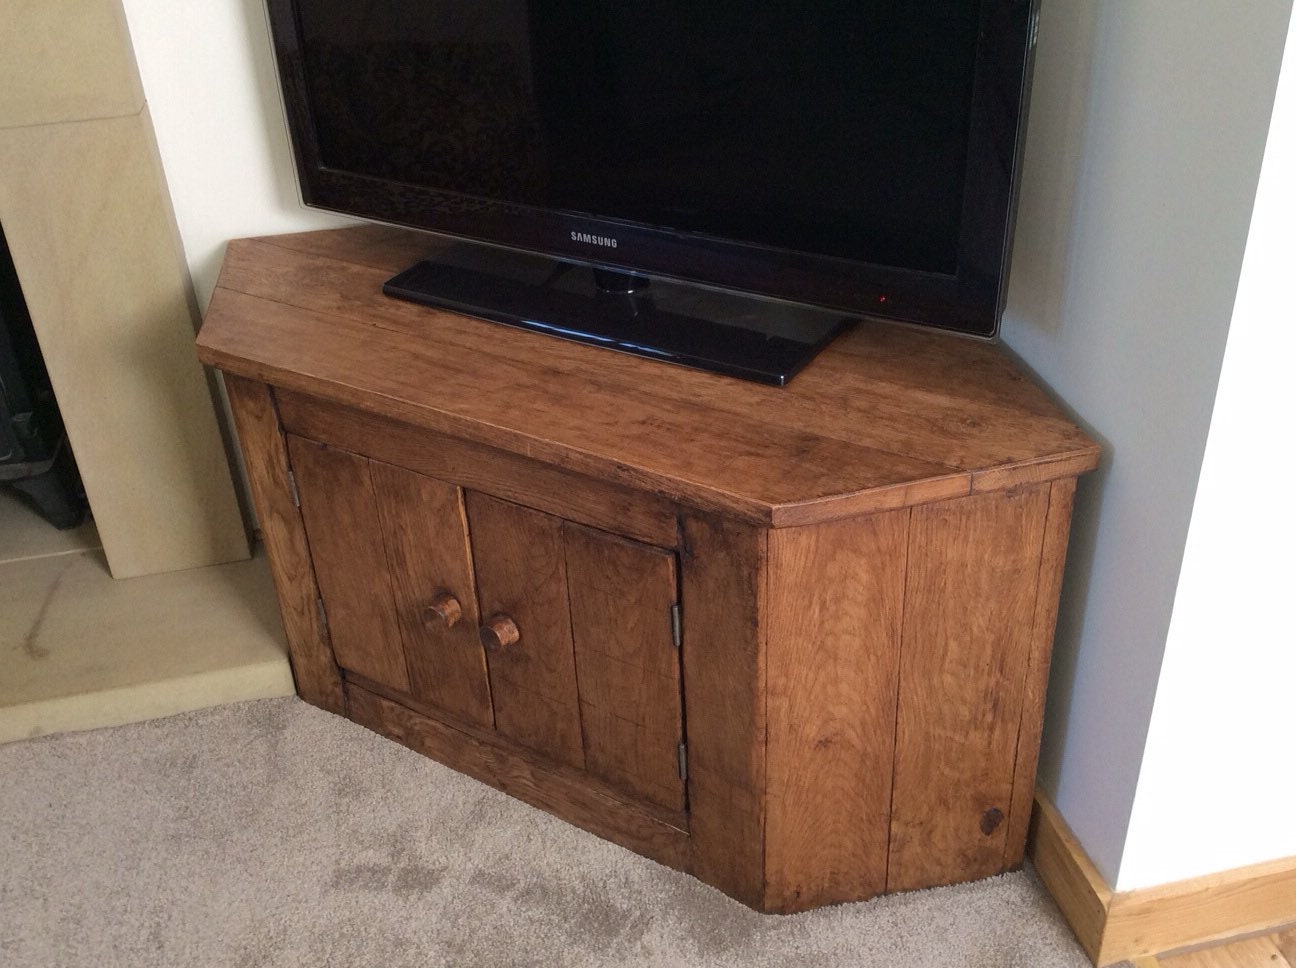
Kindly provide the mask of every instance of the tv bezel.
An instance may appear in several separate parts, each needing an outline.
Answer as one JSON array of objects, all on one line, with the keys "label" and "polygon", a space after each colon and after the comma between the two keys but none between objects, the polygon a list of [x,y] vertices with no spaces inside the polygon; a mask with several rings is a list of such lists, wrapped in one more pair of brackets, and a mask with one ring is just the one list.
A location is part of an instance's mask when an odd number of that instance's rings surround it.
[{"label": "tv bezel", "polygon": [[[659,277],[767,298],[936,328],[982,339],[997,339],[1006,293],[1040,0],[983,0],[969,121],[969,137],[956,272],[944,274],[899,268],[653,226],[610,216],[541,208],[378,178],[326,167],[321,157],[307,87],[296,0],[267,0],[272,39],[302,199],[307,206],[606,269]],[[597,249],[573,240],[573,233],[616,237],[618,247]]]}]

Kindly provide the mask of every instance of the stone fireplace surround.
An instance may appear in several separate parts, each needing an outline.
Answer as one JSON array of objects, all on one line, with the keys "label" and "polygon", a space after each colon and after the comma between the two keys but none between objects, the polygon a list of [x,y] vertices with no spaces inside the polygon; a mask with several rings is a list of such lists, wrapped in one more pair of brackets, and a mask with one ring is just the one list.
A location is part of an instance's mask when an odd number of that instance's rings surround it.
[{"label": "stone fireplace surround", "polygon": [[292,693],[292,686],[265,561],[254,560],[214,402],[214,388],[193,353],[198,312],[120,0],[10,0],[0,6],[0,215],[95,519],[84,533],[33,538],[27,520],[14,518],[15,501],[0,501],[0,741],[66,729],[111,725],[228,701]]},{"label": "stone fireplace surround", "polygon": [[13,0],[0,15],[0,215],[83,478],[110,569],[117,579],[247,559],[249,546],[207,380],[192,350],[196,309],[120,0]]}]

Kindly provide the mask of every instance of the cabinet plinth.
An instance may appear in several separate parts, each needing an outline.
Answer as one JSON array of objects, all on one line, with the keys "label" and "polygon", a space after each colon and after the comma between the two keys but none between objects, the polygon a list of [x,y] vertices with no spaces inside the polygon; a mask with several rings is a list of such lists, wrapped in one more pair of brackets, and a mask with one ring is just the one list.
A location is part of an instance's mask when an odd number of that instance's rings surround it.
[{"label": "cabinet plinth", "polygon": [[1098,448],[995,347],[881,324],[859,323],[782,390],[673,367],[395,301],[381,294],[382,281],[439,244],[420,233],[369,227],[233,242],[198,341],[200,359],[223,370],[280,601],[299,695],[608,839],[693,875],[760,910],[787,911],[983,877],[1022,861],[1075,478],[1098,464]]}]

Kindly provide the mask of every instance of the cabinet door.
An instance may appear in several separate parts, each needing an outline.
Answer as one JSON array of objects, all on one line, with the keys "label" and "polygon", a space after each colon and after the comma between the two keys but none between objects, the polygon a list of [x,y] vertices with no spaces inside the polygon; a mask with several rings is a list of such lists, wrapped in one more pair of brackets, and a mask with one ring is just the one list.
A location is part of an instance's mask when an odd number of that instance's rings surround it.
[{"label": "cabinet door", "polygon": [[580,770],[584,765],[563,544],[563,522],[559,518],[469,491],[466,496],[482,621],[508,622],[516,629],[517,639],[488,650],[489,675],[497,730],[514,741]]},{"label": "cabinet door", "polygon": [[387,564],[368,461],[361,457],[289,434],[288,446],[313,564],[328,623],[328,631],[339,666],[401,692],[409,692],[410,680],[395,614]]},{"label": "cabinet door", "polygon": [[585,758],[587,771],[628,792],[672,810],[684,809],[684,780],[680,777],[679,752],[683,738],[679,655],[672,632],[672,607],[676,602],[676,567],[674,554],[567,522],[564,526],[564,541]]},{"label": "cabinet door", "polygon": [[682,723],[679,657],[672,634],[671,606],[676,602],[676,566],[673,554],[470,491],[467,500],[482,617],[506,617],[517,628],[517,641],[489,650],[488,658],[497,729],[513,740],[591,774],[634,797],[674,810],[684,809],[684,783],[678,770]]},{"label": "cabinet door", "polygon": [[485,657],[478,636],[479,617],[468,543],[467,523],[461,488],[375,460],[369,463],[389,565],[396,614],[404,645],[413,696],[474,725],[491,728],[493,721]]},{"label": "cabinet door", "polygon": [[493,723],[484,654],[477,636],[478,617],[462,492],[453,485],[290,434],[289,449],[311,552],[338,665],[349,671],[438,708],[461,720],[489,729]]}]

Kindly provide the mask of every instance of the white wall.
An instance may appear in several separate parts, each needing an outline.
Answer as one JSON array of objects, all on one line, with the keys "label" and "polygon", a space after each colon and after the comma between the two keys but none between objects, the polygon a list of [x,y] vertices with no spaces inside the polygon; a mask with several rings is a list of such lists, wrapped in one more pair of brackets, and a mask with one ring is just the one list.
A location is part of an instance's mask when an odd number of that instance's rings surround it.
[{"label": "white wall", "polygon": [[1296,631],[1291,604],[1296,590],[1296,514],[1290,492],[1296,469],[1292,366],[1296,358],[1296,314],[1290,297],[1296,266],[1296,21],[1292,21],[1200,479],[1125,850],[1116,887],[1124,891],[1296,854],[1296,772],[1291,768],[1296,731],[1292,690],[1296,677]]},{"label": "white wall", "polygon": [[1014,265],[1004,337],[1106,444],[1102,470],[1083,482],[1078,497],[1069,572],[1058,633],[1040,779],[1109,884],[1117,882],[1245,242],[1291,2],[1287,0],[1136,0],[1045,0]]},{"label": "white wall", "polygon": [[202,3],[171,0],[123,0],[147,101],[150,108],[178,223],[200,307],[205,309],[215,285],[226,242],[231,238],[306,230],[345,224],[340,218],[304,209],[298,194],[275,72],[263,0],[206,0]]},{"label": "white wall", "polygon": [[[1005,339],[1068,403],[1106,445],[1104,467],[1081,484],[1054,666],[1040,779],[1108,880],[1116,884],[1126,839],[1248,227],[1291,0],[1046,0]],[[333,218],[304,211],[297,200],[261,0],[123,0],[200,304],[206,306],[227,238],[338,224]],[[1170,734],[1183,715],[1166,712]],[[1147,810],[1162,807],[1148,792]]]}]

